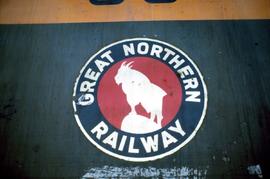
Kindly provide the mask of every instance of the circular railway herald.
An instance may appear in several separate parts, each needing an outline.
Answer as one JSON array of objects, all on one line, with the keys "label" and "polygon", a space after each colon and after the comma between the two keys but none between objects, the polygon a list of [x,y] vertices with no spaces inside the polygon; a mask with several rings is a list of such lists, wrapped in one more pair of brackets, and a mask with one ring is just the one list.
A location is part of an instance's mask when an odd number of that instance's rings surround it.
[{"label": "circular railway herald", "polygon": [[201,74],[198,68],[192,60],[183,52],[179,49],[167,43],[157,40],[146,38],[134,38],[116,42],[105,47],[92,56],[83,67],[75,83],[73,95],[73,102],[74,114],[79,127],[88,140],[105,153],[118,158],[130,161],[148,161],[162,158],[175,152],[188,143],[195,135],[202,123],[206,112],[207,104],[207,90]]}]

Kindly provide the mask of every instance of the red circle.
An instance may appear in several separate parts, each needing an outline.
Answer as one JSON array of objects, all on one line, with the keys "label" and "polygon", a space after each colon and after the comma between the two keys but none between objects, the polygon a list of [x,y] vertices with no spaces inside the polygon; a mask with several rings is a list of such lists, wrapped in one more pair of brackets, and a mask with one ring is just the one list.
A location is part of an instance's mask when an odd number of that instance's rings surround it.
[{"label": "red circle", "polygon": [[[98,103],[101,112],[106,119],[111,124],[115,127],[121,130],[121,124],[123,119],[131,110],[126,98],[126,94],[122,90],[121,84],[117,85],[114,78],[117,74],[118,70],[123,62],[127,63],[132,62],[132,69],[136,70],[142,73],[147,76],[150,82],[158,86],[167,93],[164,97],[163,100],[162,115],[163,113],[162,127],[166,126],[175,116],[179,109],[182,101],[182,89],[179,81],[175,73],[167,66],[161,62],[155,59],[147,57],[132,57],[120,61],[113,65],[104,75],[101,79],[99,83],[97,95]],[[137,114],[150,118],[150,113],[147,113],[141,103],[136,106],[136,110]]]}]

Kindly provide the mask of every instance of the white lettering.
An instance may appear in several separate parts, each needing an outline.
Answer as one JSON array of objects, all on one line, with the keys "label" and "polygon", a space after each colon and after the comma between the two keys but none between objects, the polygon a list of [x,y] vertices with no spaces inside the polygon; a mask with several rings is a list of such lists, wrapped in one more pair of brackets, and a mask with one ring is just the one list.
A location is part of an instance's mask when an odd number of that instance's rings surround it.
[{"label": "white lettering", "polygon": [[160,58],[160,54],[163,50],[164,49],[160,46],[155,44],[152,46],[152,49],[150,53],[151,56],[155,56],[154,55],[159,58]]},{"label": "white lettering", "polygon": [[166,131],[164,131],[161,133],[163,142],[164,148],[166,148],[172,143],[176,143],[177,141],[177,139],[175,138],[170,134]]},{"label": "white lettering", "polygon": [[115,130],[113,133],[112,133],[103,140],[103,143],[111,145],[113,149],[114,148],[115,149],[117,144],[118,134]]},{"label": "white lettering", "polygon": [[132,43],[128,44],[131,46],[128,46],[124,44],[123,47],[124,52],[125,56],[129,56],[131,53],[131,55],[135,55],[135,53],[134,44]]},{"label": "white lettering", "polygon": [[168,129],[171,131],[181,134],[183,136],[186,134],[183,130],[180,124],[179,120],[178,118],[175,122],[176,127],[172,126],[171,125]]},{"label": "white lettering", "polygon": [[99,72],[95,72],[91,70],[93,69],[89,68],[85,74],[84,77],[91,80],[96,81],[97,81],[98,77],[99,79],[100,73]]},{"label": "white lettering", "polygon": [[130,140],[128,152],[131,153],[139,153],[139,149],[134,148],[134,144],[135,138],[134,137],[130,137]]},{"label": "white lettering", "polygon": [[93,134],[96,133],[96,138],[99,139],[100,139],[102,135],[106,134],[108,131],[108,127],[102,120],[96,127],[91,130],[91,131]]},{"label": "white lettering", "polygon": [[194,102],[200,102],[201,100],[202,99],[198,98],[200,95],[200,91],[186,91],[186,95],[190,95],[185,99],[185,101]]},{"label": "white lettering", "polygon": [[113,61],[114,63],[114,60],[111,56],[110,54],[112,53],[110,49],[109,51],[107,51],[101,55],[102,60],[103,59],[106,58],[108,61],[112,63]]},{"label": "white lettering", "polygon": [[143,145],[147,153],[150,153],[153,149],[153,152],[156,152],[158,149],[158,134],[154,135],[154,138],[153,138],[150,136],[146,137],[148,138],[146,139],[143,137],[140,138]]},{"label": "white lettering", "polygon": [[90,105],[94,102],[94,98],[93,94],[89,93],[87,94],[85,94],[79,97],[77,105],[78,104],[83,106]]},{"label": "white lettering", "polygon": [[96,82],[83,81],[80,86],[80,92],[94,92],[94,88],[91,88],[95,86]]},{"label": "white lettering", "polygon": [[149,50],[149,46],[148,43],[144,42],[140,42],[138,45],[137,50],[138,53],[143,55],[147,54]]},{"label": "white lettering", "polygon": [[196,89],[198,86],[198,82],[197,78],[191,78],[189,79],[183,80],[183,83],[186,85],[184,86],[185,90],[192,88],[190,89]]},{"label": "white lettering", "polygon": [[104,67],[109,66],[110,63],[99,60],[95,60],[95,63],[101,73],[102,71],[103,73]]},{"label": "white lettering", "polygon": [[183,59],[182,58],[179,62],[179,57],[181,56],[177,55],[176,56],[172,58],[169,62],[170,66],[171,65],[174,63],[176,64],[172,67],[175,69],[176,69],[186,61]]},{"label": "white lettering", "polygon": [[190,66],[186,66],[182,68],[177,71],[180,75],[181,78],[183,78],[188,75],[193,75],[194,73]]},{"label": "white lettering", "polygon": [[163,58],[163,59],[165,62],[170,55],[175,55],[175,52],[174,52],[169,49],[165,48],[164,50],[166,53]]},{"label": "white lettering", "polygon": [[123,151],[124,147],[127,137],[128,136],[123,135],[123,137],[122,138],[118,149],[119,151]]}]

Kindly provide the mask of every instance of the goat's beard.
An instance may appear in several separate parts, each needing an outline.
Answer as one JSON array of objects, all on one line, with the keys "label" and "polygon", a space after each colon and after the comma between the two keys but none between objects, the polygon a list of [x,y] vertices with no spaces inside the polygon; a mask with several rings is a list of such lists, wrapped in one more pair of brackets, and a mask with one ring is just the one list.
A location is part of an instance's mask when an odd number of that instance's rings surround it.
[{"label": "goat's beard", "polygon": [[122,84],[121,83],[119,79],[115,78],[115,83],[118,85]]}]

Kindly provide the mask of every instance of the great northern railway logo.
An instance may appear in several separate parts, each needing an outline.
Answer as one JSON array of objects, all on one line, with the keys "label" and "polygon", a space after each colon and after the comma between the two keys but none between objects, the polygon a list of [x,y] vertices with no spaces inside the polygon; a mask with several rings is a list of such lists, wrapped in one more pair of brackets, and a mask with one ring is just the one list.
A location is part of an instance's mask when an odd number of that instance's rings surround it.
[{"label": "great northern railway logo", "polygon": [[76,120],[83,133],[91,143],[104,152],[118,158],[130,161],[146,161],[158,159],[174,153],[189,142],[195,135],[202,123],[204,118],[207,106],[207,90],[201,74],[199,70],[192,60],[183,52],[179,49],[167,43],[157,40],[145,38],[134,38],[116,42],[105,47],[92,56],[83,67],[75,83],[73,97],[73,106]]}]

